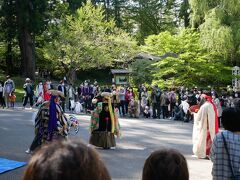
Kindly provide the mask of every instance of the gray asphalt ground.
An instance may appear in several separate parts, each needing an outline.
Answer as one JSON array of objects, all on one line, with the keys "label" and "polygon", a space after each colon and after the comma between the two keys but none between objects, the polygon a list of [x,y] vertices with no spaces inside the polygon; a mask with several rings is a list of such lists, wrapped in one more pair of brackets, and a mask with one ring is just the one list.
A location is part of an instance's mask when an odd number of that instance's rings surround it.
[{"label": "gray asphalt ground", "polygon": [[[133,119],[125,118],[120,120],[122,131],[122,138],[117,140],[117,146],[115,150],[107,150],[97,149],[105,163],[113,180],[140,180],[143,166],[146,158],[155,150],[163,148],[173,148],[178,150],[186,156],[191,180],[210,180],[212,164],[210,160],[195,159],[192,155],[192,144],[191,140],[192,134],[192,123],[184,123],[172,120],[146,119]],[[32,120],[32,115],[35,110],[17,108],[13,110],[9,109],[0,110],[0,157],[20,161],[28,162],[31,156],[24,153],[33,139],[34,133],[34,128]],[[87,143],[89,138],[89,134],[88,129],[90,116],[84,115],[77,115],[80,121],[80,130],[78,134],[74,136],[70,136],[70,139],[80,140],[81,139]],[[0,174],[0,180],[17,180],[21,179],[24,173],[25,167],[24,167]]]}]

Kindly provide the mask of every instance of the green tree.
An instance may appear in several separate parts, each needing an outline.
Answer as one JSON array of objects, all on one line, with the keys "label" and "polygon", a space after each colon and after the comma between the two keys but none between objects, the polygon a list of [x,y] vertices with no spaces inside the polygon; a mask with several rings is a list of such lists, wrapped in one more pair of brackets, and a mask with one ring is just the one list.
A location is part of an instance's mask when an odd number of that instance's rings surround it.
[{"label": "green tree", "polygon": [[146,45],[142,47],[143,51],[144,51],[161,56],[165,55],[167,53],[174,53],[178,56],[168,57],[163,59],[153,65],[153,69],[152,71],[154,79],[153,82],[158,84],[162,87],[168,87],[184,85],[189,87],[194,86],[201,86],[214,85],[218,86],[227,84],[231,79],[231,73],[228,68],[223,62],[220,57],[215,54],[207,52],[201,45],[199,40],[200,38],[200,34],[192,30],[187,29],[181,31],[178,35],[173,35],[169,32],[164,32],[157,35],[153,35],[148,37],[145,41]]},{"label": "green tree", "polygon": [[138,86],[140,84],[151,84],[151,83],[153,79],[152,72],[151,72],[153,67],[151,65],[156,62],[149,60],[137,60],[133,62],[130,67],[132,71],[131,75],[132,81],[132,83],[136,86]]},{"label": "green tree", "polygon": [[118,64],[124,65],[126,60],[130,59],[134,55],[134,51],[136,48],[136,43],[128,34],[121,30],[115,27],[115,24],[113,20],[107,21],[105,20],[104,13],[101,7],[97,6],[98,7],[93,6],[89,0],[82,8],[78,9],[75,15],[70,15],[65,17],[57,27],[57,29],[52,28],[52,33],[57,33],[57,35],[53,41],[46,45],[45,50],[45,58],[53,60],[59,67],[59,65],[63,67],[70,81],[74,82],[75,78],[75,72],[78,70],[86,70],[92,68],[96,68],[100,69],[105,67],[109,67],[116,63]]},{"label": "green tree", "polygon": [[135,21],[137,26],[137,37],[140,43],[143,43],[144,39],[149,35],[156,34],[158,34],[163,31],[168,30],[174,31],[176,26],[176,21],[174,18],[174,13],[170,10],[173,5],[173,1],[145,0],[133,0],[134,4],[130,10],[132,13],[132,17]]},{"label": "green tree", "polygon": [[16,25],[16,21],[14,16],[16,13],[15,6],[15,2],[12,0],[4,0],[6,1],[2,1],[2,4],[0,12],[1,19],[2,35],[3,40],[4,44],[3,44],[5,53],[4,54],[5,58],[6,72],[10,74],[13,73],[14,66],[13,61],[13,49],[15,45],[16,31],[17,26]]},{"label": "green tree", "polygon": [[207,47],[209,51],[213,51],[218,53],[224,56],[233,66],[240,65],[240,1],[236,0],[224,0],[220,1],[210,0],[201,0],[203,1],[195,0],[190,0],[190,4],[193,12],[192,15],[192,22],[193,26],[200,27],[201,41],[203,45]]}]

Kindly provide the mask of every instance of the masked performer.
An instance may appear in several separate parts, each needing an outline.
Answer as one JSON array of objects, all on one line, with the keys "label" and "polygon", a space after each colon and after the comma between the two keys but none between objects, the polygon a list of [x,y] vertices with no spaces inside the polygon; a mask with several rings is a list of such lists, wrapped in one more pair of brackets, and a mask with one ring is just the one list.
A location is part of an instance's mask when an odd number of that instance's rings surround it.
[{"label": "masked performer", "polygon": [[95,100],[96,106],[96,107],[92,113],[91,120],[90,128],[91,136],[89,141],[92,145],[106,149],[108,149],[116,146],[115,137],[114,138],[115,135],[120,136],[120,128],[117,116],[115,113],[111,102],[112,102],[111,98],[112,94],[107,92],[106,91],[92,101],[94,102]]},{"label": "masked performer", "polygon": [[30,147],[26,152],[26,153],[30,153],[32,152],[38,147],[43,144],[48,143],[54,140],[65,139],[67,138],[68,132],[68,127],[70,123],[64,114],[62,109],[60,105],[59,104],[59,96],[64,97],[62,92],[54,90],[50,90],[51,96],[51,97],[50,101],[45,101],[40,108],[35,119],[35,137]]}]

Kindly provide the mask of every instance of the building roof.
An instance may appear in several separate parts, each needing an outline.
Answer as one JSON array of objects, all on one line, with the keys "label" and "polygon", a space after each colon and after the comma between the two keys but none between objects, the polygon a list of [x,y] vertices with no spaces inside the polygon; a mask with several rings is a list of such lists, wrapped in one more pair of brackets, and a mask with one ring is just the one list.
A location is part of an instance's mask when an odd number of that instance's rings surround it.
[{"label": "building roof", "polygon": [[170,52],[167,53],[161,56],[158,56],[143,52],[140,53],[133,58],[134,59],[147,59],[153,61],[158,61],[164,59],[168,57],[173,57],[177,58],[178,56],[178,54]]},{"label": "building roof", "polygon": [[132,72],[131,70],[125,69],[111,69],[111,73],[114,74],[128,74]]}]

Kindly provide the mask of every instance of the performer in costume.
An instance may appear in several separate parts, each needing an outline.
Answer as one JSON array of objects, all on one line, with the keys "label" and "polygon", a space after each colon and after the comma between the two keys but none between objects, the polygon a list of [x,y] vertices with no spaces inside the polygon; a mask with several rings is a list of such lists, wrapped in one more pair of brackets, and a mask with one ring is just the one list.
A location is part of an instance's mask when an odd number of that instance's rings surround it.
[{"label": "performer in costume", "polygon": [[201,97],[200,108],[198,112],[194,114],[194,118],[193,135],[192,140],[193,138],[193,153],[199,158],[208,158],[214,137],[218,132],[218,119],[216,106],[214,105],[212,101],[212,97],[202,93]]},{"label": "performer in costume", "polygon": [[68,134],[68,128],[71,124],[71,123],[66,117],[60,105],[59,104],[59,96],[64,97],[62,92],[55,90],[50,90],[51,96],[51,97],[50,101],[45,101],[41,106],[36,116],[35,121],[35,137],[30,147],[26,152],[26,153],[30,153],[43,144],[48,143],[54,140],[57,140],[66,139]]},{"label": "performer in costume", "polygon": [[93,100],[93,101],[97,102],[97,103],[96,107],[92,113],[91,120],[90,128],[91,136],[89,142],[91,144],[95,146],[105,148],[103,149],[108,149],[116,146],[115,135],[119,137],[120,135],[120,128],[117,115],[116,115],[112,106],[112,102],[111,98],[112,94],[107,92],[103,92],[102,94]]}]

